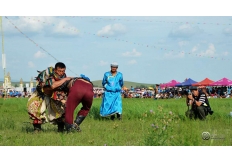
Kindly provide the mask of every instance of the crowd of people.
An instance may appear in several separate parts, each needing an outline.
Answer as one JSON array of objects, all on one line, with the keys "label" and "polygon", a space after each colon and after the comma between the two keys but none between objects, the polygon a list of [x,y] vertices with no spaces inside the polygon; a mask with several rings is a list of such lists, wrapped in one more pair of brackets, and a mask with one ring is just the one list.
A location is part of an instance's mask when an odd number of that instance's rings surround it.
[{"label": "crowd of people", "polygon": [[[189,87],[185,87],[165,88],[160,88],[158,85],[157,90],[155,87],[153,90],[146,88],[133,88],[131,85],[131,89],[121,90],[121,94],[122,98],[145,98],[164,99],[177,98],[181,98],[186,96],[188,91],[189,91]],[[220,86],[214,87],[215,86],[206,87],[206,89],[208,98],[228,98],[232,97],[232,86],[227,86],[229,87],[224,86]],[[25,92],[13,91],[9,91],[7,98],[8,97],[30,97],[31,95],[30,91]],[[93,87],[93,98],[102,98],[104,94],[104,87]],[[0,92],[0,97],[4,97],[4,93],[1,89]]]},{"label": "crowd of people", "polygon": [[[121,96],[124,98],[145,98],[164,99],[176,98],[175,99],[186,97],[189,91],[189,87],[182,87],[168,88],[164,88],[162,89],[159,87],[156,88],[158,89],[154,88],[154,90],[153,90],[146,88],[134,88],[125,90],[121,90]],[[224,87],[205,87],[206,89],[206,93],[208,98],[228,98],[232,97],[232,87],[228,87],[222,86]],[[94,98],[99,98],[103,97],[104,93],[104,89],[98,88],[94,90]]]},{"label": "crowd of people", "polygon": [[[20,92],[22,91],[9,90],[7,94],[5,91],[1,90],[0,91],[0,97],[5,98],[15,98],[13,97],[17,98],[21,98],[20,97],[24,98],[32,96],[30,95],[32,94],[28,91],[24,91]],[[7,95],[8,96],[5,95],[6,93]]]}]

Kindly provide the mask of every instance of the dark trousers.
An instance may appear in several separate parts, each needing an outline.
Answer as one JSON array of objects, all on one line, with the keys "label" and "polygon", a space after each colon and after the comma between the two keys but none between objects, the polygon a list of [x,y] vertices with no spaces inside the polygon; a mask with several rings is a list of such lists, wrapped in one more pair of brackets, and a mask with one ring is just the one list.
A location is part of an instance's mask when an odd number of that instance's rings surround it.
[{"label": "dark trousers", "polygon": [[206,111],[204,106],[199,106],[195,108],[194,109],[194,116],[195,114],[194,118],[196,119],[199,118],[201,120],[205,120],[207,115],[206,116]]},{"label": "dark trousers", "polygon": [[92,84],[86,82],[82,80],[76,80],[73,86],[70,88],[66,104],[65,113],[65,122],[69,124],[73,124],[73,116],[75,108],[81,103],[82,103],[82,107],[80,111],[78,112],[78,116],[82,116],[86,117],[89,112],[92,105],[94,93],[93,92],[93,88]]}]

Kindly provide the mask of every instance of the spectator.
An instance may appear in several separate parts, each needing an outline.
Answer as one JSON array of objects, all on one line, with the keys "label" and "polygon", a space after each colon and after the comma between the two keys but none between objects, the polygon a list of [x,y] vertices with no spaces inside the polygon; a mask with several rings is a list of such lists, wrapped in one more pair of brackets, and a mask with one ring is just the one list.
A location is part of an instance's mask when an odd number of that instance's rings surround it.
[{"label": "spectator", "polygon": [[111,116],[111,119],[114,120],[116,114],[118,119],[121,120],[122,116],[122,107],[121,90],[123,86],[124,82],[123,81],[123,77],[122,73],[117,71],[118,67],[118,64],[116,63],[112,63],[111,66],[111,71],[105,72],[103,78],[102,82],[102,86],[105,88],[104,95],[100,109],[100,114],[102,117]]},{"label": "spectator", "polygon": [[200,93],[196,86],[191,86],[190,89],[192,94],[189,94],[188,97],[189,100],[192,100],[191,109],[191,114],[190,118],[198,119],[199,118],[201,120],[205,120],[208,113],[212,115],[213,113],[213,111],[211,110],[209,102],[205,93],[201,91]]}]

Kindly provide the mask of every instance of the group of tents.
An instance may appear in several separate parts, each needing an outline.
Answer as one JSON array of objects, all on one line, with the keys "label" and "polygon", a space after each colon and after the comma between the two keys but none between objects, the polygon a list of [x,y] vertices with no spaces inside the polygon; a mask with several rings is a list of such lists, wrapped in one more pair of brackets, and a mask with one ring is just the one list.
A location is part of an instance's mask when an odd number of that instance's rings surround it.
[{"label": "group of tents", "polygon": [[160,85],[161,88],[170,87],[176,87],[193,86],[232,86],[232,80],[231,80],[227,78],[223,78],[217,81],[210,80],[209,78],[205,78],[205,79],[199,82],[196,81],[191,79],[192,78],[189,78],[187,79],[183,82],[182,83],[175,80],[171,80],[170,82],[164,83]]}]

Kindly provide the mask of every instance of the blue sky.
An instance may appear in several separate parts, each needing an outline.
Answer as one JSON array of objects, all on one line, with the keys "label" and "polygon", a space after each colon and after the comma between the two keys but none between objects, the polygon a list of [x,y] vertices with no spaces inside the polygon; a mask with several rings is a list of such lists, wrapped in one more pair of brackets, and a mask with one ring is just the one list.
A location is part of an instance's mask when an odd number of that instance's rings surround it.
[{"label": "blue sky", "polygon": [[[137,9],[128,15],[128,12],[104,13],[92,12],[88,13],[84,11],[80,14],[66,10],[63,14],[59,9],[50,15],[46,13],[41,13],[42,9],[28,12],[17,12],[12,15],[10,12],[1,13],[4,36],[4,52],[6,55],[6,73],[10,72],[12,80],[20,80],[29,81],[37,75],[37,70],[42,70],[50,66],[54,66],[57,61],[64,62],[68,68],[66,72],[68,76],[78,76],[83,73],[92,80],[101,80],[105,71],[110,71],[110,63],[117,62],[119,65],[118,71],[122,72],[125,81],[129,81],[154,84],[159,83],[165,83],[174,79],[182,83],[185,78],[191,78],[196,81],[200,81],[207,77],[215,81],[225,77],[232,79],[231,69],[232,53],[232,16],[214,14],[210,13],[204,14],[204,9],[200,8],[203,13],[197,14],[192,13],[183,15],[177,12],[173,14],[168,9],[168,13],[161,11],[160,16],[156,13],[150,13],[141,14]],[[3,71],[0,71],[0,76],[3,76]],[[178,10],[184,10],[187,8],[183,7]],[[193,10],[198,7],[193,5]]]}]

